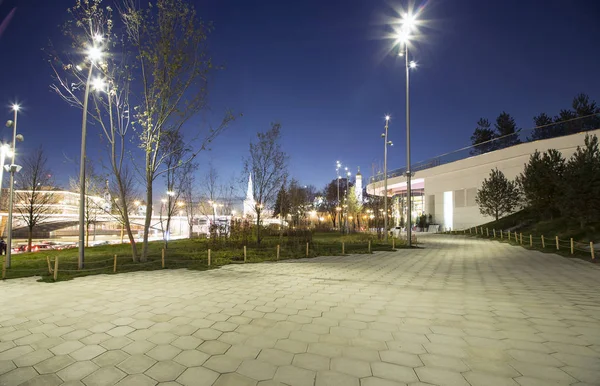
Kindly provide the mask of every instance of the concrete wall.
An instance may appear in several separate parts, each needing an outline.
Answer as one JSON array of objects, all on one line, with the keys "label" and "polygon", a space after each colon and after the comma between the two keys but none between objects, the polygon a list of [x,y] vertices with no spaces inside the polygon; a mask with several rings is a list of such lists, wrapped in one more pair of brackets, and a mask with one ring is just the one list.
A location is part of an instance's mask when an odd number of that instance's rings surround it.
[{"label": "concrete wall", "polygon": [[[414,178],[425,180],[424,186],[426,199],[426,205],[435,208],[425,208],[425,213],[432,213],[436,222],[441,224],[442,228],[463,229],[484,223],[494,219],[482,216],[477,205],[474,200],[474,194],[481,186],[484,179],[488,177],[492,169],[497,168],[504,173],[508,179],[513,179],[522,172],[531,155],[536,150],[542,152],[552,149],[558,150],[568,159],[575,151],[578,146],[583,146],[586,133],[579,133],[573,135],[521,144],[504,149],[491,152],[417,172]],[[453,220],[451,224],[444,216],[444,192],[453,191],[452,214]],[[388,186],[392,192],[404,190],[402,186],[406,181],[405,177],[388,178]],[[595,130],[587,133],[600,137],[600,130]],[[433,206],[427,198],[431,194],[435,197]],[[369,184],[368,189],[378,188],[382,182],[376,182],[372,188]]]}]

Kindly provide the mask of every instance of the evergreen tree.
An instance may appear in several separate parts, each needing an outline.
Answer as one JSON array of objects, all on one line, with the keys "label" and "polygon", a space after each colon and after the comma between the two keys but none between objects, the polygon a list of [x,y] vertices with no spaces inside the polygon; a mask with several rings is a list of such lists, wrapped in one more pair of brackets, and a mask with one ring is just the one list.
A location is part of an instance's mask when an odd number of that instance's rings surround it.
[{"label": "evergreen tree", "polygon": [[482,215],[489,216],[493,216],[496,220],[505,215],[514,212],[519,205],[519,191],[516,182],[508,180],[503,173],[496,168],[492,170],[488,179],[484,179],[481,189],[477,190],[476,201]]},{"label": "evergreen tree", "polygon": [[507,113],[503,111],[497,118],[495,123],[496,135],[497,138],[495,146],[496,149],[500,149],[512,146],[521,143],[521,141],[518,134],[521,129],[517,128],[514,118]]},{"label": "evergreen tree", "polygon": [[492,141],[495,137],[494,133],[488,120],[484,118],[480,118],[478,122],[477,121],[477,126],[472,136],[471,135],[471,140],[473,147],[471,151],[472,155],[482,154],[493,150],[493,141]]},{"label": "evergreen tree", "polygon": [[280,188],[278,192],[273,210],[273,216],[281,216],[284,220],[290,212],[290,204],[289,199],[285,185]]},{"label": "evergreen tree", "polygon": [[559,135],[559,136],[571,134],[577,132],[577,126],[574,120],[578,117],[574,111],[566,109],[562,109],[557,117],[555,115],[554,121],[559,124],[556,127],[556,131]]},{"label": "evergreen tree", "polygon": [[553,125],[554,121],[550,116],[545,113],[542,113],[537,116],[534,116],[533,119],[535,127],[533,130],[530,140],[534,141],[537,140],[541,140],[556,137],[560,135],[556,129],[556,125]]},{"label": "evergreen tree", "polygon": [[561,182],[564,176],[565,160],[560,152],[554,149],[550,150],[542,154],[536,150],[536,152],[530,156],[530,160],[525,166],[524,170],[517,179],[521,191],[528,206],[536,213],[540,214],[542,218],[551,218],[560,213]]},{"label": "evergreen tree", "polygon": [[600,128],[600,109],[594,100],[590,101],[589,96],[583,93],[579,93],[573,100],[572,107],[577,117],[586,117],[574,122],[574,128],[576,132],[592,130]]},{"label": "evergreen tree", "polygon": [[584,148],[578,146],[576,152],[569,160],[566,165],[562,181],[562,200],[561,209],[564,216],[578,221],[581,228],[592,222],[596,222],[600,220],[600,152],[597,135],[592,136],[586,135]]}]

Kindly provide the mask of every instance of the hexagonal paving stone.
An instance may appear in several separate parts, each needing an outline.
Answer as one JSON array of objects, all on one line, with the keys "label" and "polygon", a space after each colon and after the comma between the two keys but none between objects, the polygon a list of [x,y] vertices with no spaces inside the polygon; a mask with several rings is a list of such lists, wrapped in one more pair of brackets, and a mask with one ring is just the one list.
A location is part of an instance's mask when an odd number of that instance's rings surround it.
[{"label": "hexagonal paving stone", "polygon": [[119,337],[124,336],[134,331],[135,331],[135,329],[129,326],[119,326],[114,328],[107,331],[105,332],[108,334],[114,337]]},{"label": "hexagonal paving stone", "polygon": [[15,364],[11,361],[5,360],[7,361],[0,361],[0,375],[4,374],[16,368]]},{"label": "hexagonal paving stone", "polygon": [[74,363],[74,360],[70,357],[66,355],[61,356],[54,356],[47,359],[39,363],[34,366],[35,370],[41,374],[55,373],[64,368]]},{"label": "hexagonal paving stone", "polygon": [[142,354],[146,353],[152,349],[157,346],[155,344],[147,341],[136,341],[134,342],[129,344],[122,348],[123,351],[131,355]]},{"label": "hexagonal paving stone", "polygon": [[353,376],[359,378],[367,377],[372,375],[371,370],[370,363],[350,358],[345,358],[331,358],[331,370],[342,373],[348,374]]},{"label": "hexagonal paving stone", "polygon": [[211,340],[212,341],[207,341],[200,345],[197,349],[208,354],[213,355],[223,354],[229,349],[230,345],[219,341]]},{"label": "hexagonal paving stone", "polygon": [[247,377],[254,379],[258,381],[272,379],[277,369],[277,367],[269,363],[264,362],[259,360],[244,360],[237,370],[237,373],[241,374]]},{"label": "hexagonal paving stone", "polygon": [[116,384],[120,380],[126,376],[127,374],[112,366],[100,368],[96,371],[83,379],[83,383],[87,386],[107,386]]},{"label": "hexagonal paving stone", "polygon": [[146,355],[158,361],[170,360],[179,354],[182,350],[176,347],[167,344],[165,345],[158,345],[151,350],[146,353]]},{"label": "hexagonal paving stone", "polygon": [[239,374],[235,373],[230,373],[228,374],[224,374],[220,375],[216,382],[215,382],[213,386],[255,386],[257,383],[257,381]]},{"label": "hexagonal paving stone", "polygon": [[117,336],[119,337],[114,337],[107,340],[101,343],[100,344],[100,345],[108,350],[122,349],[124,347],[132,343],[132,340],[124,336]]},{"label": "hexagonal paving stone", "polygon": [[129,357],[126,353],[120,350],[110,350],[100,355],[92,360],[96,364],[101,367],[111,366],[115,366],[120,363],[124,360]]},{"label": "hexagonal paving stone", "polygon": [[171,361],[161,361],[163,362],[158,362],[148,370],[144,373],[148,376],[160,382],[174,381],[186,368],[175,362]]},{"label": "hexagonal paving stone", "polygon": [[178,377],[176,381],[181,384],[185,386],[211,386],[216,380],[219,376],[219,374],[211,370],[207,369],[203,367],[192,367],[187,369]]},{"label": "hexagonal paving stone", "polygon": [[310,370],[316,371],[325,370],[329,370],[330,366],[330,358],[314,354],[308,353],[304,353],[300,354],[295,354],[292,364],[295,366]]},{"label": "hexagonal paving stone", "polygon": [[467,372],[462,374],[471,386],[487,386],[491,385],[498,386],[518,386],[518,383],[509,377],[503,377],[495,375],[483,373],[475,372]]},{"label": "hexagonal paving stone", "polygon": [[[376,377],[368,377],[360,380],[360,385],[363,386],[403,386],[407,383],[401,383],[380,378]],[[409,384],[412,386],[431,386],[431,384],[428,384],[417,382]]]},{"label": "hexagonal paving stone", "polygon": [[6,350],[0,353],[0,361],[7,360],[13,360],[22,356],[30,353],[35,350],[28,346],[17,346],[19,347],[14,347]]},{"label": "hexagonal paving stone", "polygon": [[241,359],[229,356],[223,355],[216,355],[209,358],[202,366],[215,371],[219,373],[225,373],[234,372],[238,368],[242,361]]},{"label": "hexagonal paving stone", "polygon": [[277,341],[274,348],[277,349],[295,354],[304,353],[306,352],[308,347],[307,343],[293,340],[289,339],[282,339]]},{"label": "hexagonal paving stone", "polygon": [[275,349],[264,349],[260,351],[257,359],[261,361],[270,363],[279,366],[287,365],[291,364],[293,359],[294,355],[290,353]]},{"label": "hexagonal paving stone", "polygon": [[54,374],[47,374],[43,375],[38,375],[35,377],[28,380],[28,381],[21,384],[18,386],[55,386],[63,384],[62,380],[58,376]]},{"label": "hexagonal paving stone", "polygon": [[397,351],[387,350],[385,351],[380,351],[379,353],[382,361],[396,364],[408,367],[419,367],[424,365],[417,355],[408,353],[399,352]]},{"label": "hexagonal paving stone", "polygon": [[316,374],[314,371],[303,369],[293,366],[283,366],[278,368],[273,379],[284,383],[291,384],[299,386],[313,386],[315,380]]},{"label": "hexagonal paving stone", "polygon": [[[423,382],[435,384],[445,386],[470,386],[469,384],[460,373],[452,371],[427,366],[414,369],[419,379]],[[383,378],[393,379],[388,377]]]},{"label": "hexagonal paving stone", "polygon": [[82,347],[82,348],[70,353],[70,356],[77,361],[90,360],[94,358],[107,351],[106,349],[98,345],[90,345]]},{"label": "hexagonal paving stone", "polygon": [[76,362],[61,370],[57,374],[60,378],[67,382],[72,381],[80,380],[84,378],[99,368],[97,365],[90,361],[79,361],[81,362]]},{"label": "hexagonal paving stone", "polygon": [[242,345],[233,345],[226,351],[225,355],[234,357],[242,359],[256,359],[259,354],[261,350],[256,348],[251,347]]},{"label": "hexagonal paving stone", "polygon": [[159,332],[154,334],[150,337],[147,340],[152,342],[158,345],[165,345],[170,343],[176,339],[177,339],[177,336],[169,332]]},{"label": "hexagonal paving stone", "polygon": [[371,363],[371,369],[374,376],[376,377],[394,381],[406,383],[409,383],[418,381],[417,376],[412,368],[397,365],[388,363],[376,362],[378,363]]},{"label": "hexagonal paving stone", "polygon": [[205,341],[214,340],[218,338],[222,333],[223,332],[210,328],[200,328],[192,335]]},{"label": "hexagonal paving stone", "polygon": [[173,360],[187,367],[192,367],[201,366],[210,356],[210,355],[200,351],[196,350],[185,350],[176,356]]},{"label": "hexagonal paving stone", "polygon": [[14,369],[0,376],[0,385],[19,385],[30,380],[38,375],[38,374],[33,367],[23,367]]},{"label": "hexagonal paving stone", "polygon": [[45,349],[40,349],[26,355],[24,355],[14,360],[15,366],[22,367],[33,366],[45,360],[54,356],[49,350]]},{"label": "hexagonal paving stone", "polygon": [[157,381],[143,374],[135,374],[133,375],[129,375],[122,379],[116,386],[153,386],[157,384]]},{"label": "hexagonal paving stone", "polygon": [[359,386],[359,379],[355,377],[346,374],[338,373],[334,371],[319,371],[316,376],[315,386]]},{"label": "hexagonal paving stone", "polygon": [[128,357],[116,366],[123,371],[128,374],[134,374],[143,373],[155,364],[157,361],[145,355],[139,354]]},{"label": "hexagonal paving stone", "polygon": [[197,338],[192,336],[181,336],[176,339],[170,343],[170,344],[183,350],[192,350],[196,348],[201,344],[203,343],[203,340]]}]

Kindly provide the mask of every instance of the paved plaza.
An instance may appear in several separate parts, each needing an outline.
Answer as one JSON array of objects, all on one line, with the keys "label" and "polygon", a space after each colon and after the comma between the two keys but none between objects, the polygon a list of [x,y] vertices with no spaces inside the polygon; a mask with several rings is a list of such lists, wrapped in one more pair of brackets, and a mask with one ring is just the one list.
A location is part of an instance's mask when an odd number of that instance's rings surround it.
[{"label": "paved plaza", "polygon": [[496,386],[600,385],[600,267],[584,262],[490,241],[437,235],[425,238],[424,249],[335,257],[324,257],[275,263],[232,265],[209,271],[168,270],[87,277],[53,284],[39,283],[33,278],[0,282],[0,385],[173,385],[202,386],[206,385],[391,386],[395,385]]}]

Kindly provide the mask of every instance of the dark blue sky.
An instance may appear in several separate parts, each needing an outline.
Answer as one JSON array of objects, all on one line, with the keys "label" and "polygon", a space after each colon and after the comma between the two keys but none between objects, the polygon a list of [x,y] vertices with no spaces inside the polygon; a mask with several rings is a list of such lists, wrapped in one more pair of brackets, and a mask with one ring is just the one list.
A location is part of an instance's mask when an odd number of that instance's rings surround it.
[{"label": "dark blue sky", "polygon": [[[249,141],[275,121],[283,123],[283,146],[290,155],[290,174],[305,184],[313,184],[320,188],[335,176],[335,161],[340,160],[355,172],[358,165],[368,176],[373,162],[380,163],[383,156],[381,134],[386,113],[391,114],[390,138],[395,144],[389,155],[390,168],[404,166],[405,152],[405,79],[403,64],[390,49],[393,41],[384,39],[387,30],[383,23],[402,2],[371,0],[316,0],[294,1],[268,0],[198,0],[194,2],[203,19],[214,21],[216,29],[210,40],[214,61],[227,66],[213,81],[211,99],[212,113],[203,118],[216,122],[226,107],[244,114],[215,143],[212,151],[201,156],[200,175],[209,158],[217,165],[224,181],[242,172],[242,157],[247,155]],[[477,120],[482,116],[493,120],[502,110],[512,114],[520,127],[531,128],[533,116],[544,111],[553,116],[562,108],[569,108],[573,96],[583,91],[600,102],[600,77],[598,71],[600,60],[600,2],[593,0],[520,0],[491,1],[471,0],[429,0],[422,16],[429,28],[422,28],[423,39],[412,52],[420,67],[411,76],[412,158],[414,162],[468,145]],[[61,39],[58,26],[67,17],[66,8],[73,5],[75,0],[0,0],[0,16],[3,20],[16,5],[14,16],[0,38],[1,67],[0,76],[0,99],[5,106],[4,118],[10,119],[9,103],[17,99],[25,109],[19,116],[19,130],[27,138],[21,149],[26,152],[43,143],[48,153],[59,182],[77,174],[77,166],[66,159],[78,159],[80,135],[80,111],[70,107],[49,90],[51,73],[41,50],[49,39]],[[99,154],[95,138],[89,141],[90,157]],[[9,129],[3,129],[2,138],[10,139]]]}]

